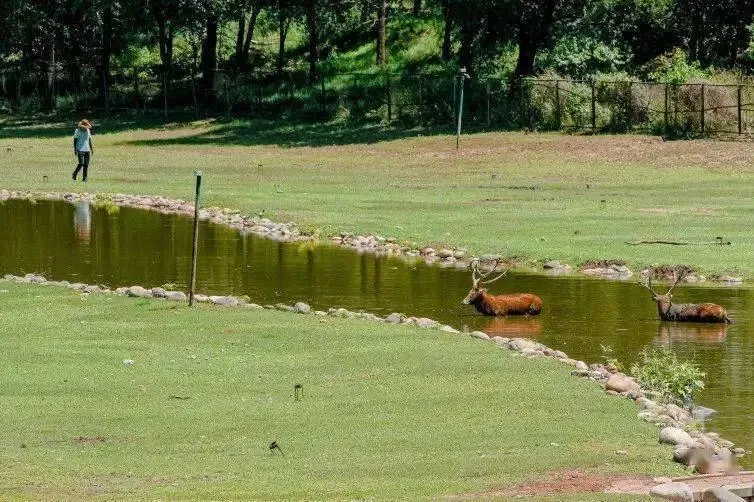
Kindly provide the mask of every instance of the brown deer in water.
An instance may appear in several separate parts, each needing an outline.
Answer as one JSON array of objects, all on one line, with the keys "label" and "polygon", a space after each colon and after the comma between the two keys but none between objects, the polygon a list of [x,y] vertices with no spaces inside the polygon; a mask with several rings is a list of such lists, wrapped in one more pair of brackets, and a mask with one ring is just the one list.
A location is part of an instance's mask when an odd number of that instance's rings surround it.
[{"label": "brown deer in water", "polygon": [[652,293],[653,299],[657,304],[660,318],[665,321],[697,322],[708,323],[731,323],[732,321],[727,315],[725,308],[716,304],[711,303],[693,304],[672,304],[672,290],[683,278],[685,274],[681,274],[676,277],[674,282],[667,292],[663,295],[657,294],[652,288],[650,276],[648,274],[646,283],[637,282]]},{"label": "brown deer in water", "polygon": [[506,270],[493,279],[487,279],[495,272],[500,260],[494,261],[492,268],[486,274],[478,271],[478,259],[471,262],[472,278],[472,287],[468,294],[461,303],[465,305],[473,305],[479,313],[490,316],[519,315],[538,315],[542,308],[542,300],[535,295],[526,293],[499,295],[490,295],[487,290],[481,286],[495,281],[506,275],[510,268]]}]

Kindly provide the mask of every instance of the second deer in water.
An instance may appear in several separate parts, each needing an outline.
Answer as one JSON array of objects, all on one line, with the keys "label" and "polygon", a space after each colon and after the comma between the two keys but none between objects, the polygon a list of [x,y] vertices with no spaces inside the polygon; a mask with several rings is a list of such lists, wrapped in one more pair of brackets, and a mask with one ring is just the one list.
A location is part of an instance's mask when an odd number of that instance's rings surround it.
[{"label": "second deer in water", "polygon": [[646,283],[638,282],[652,293],[653,299],[657,304],[660,318],[665,321],[699,322],[706,323],[731,323],[732,321],[727,315],[727,311],[723,307],[713,303],[691,304],[673,304],[671,291],[683,279],[684,275],[682,274],[675,278],[674,282],[668,291],[663,295],[659,295],[652,289],[651,280],[648,274]]},{"label": "second deer in water", "polygon": [[481,274],[478,269],[478,261],[474,260],[471,264],[472,276],[472,288],[461,303],[465,305],[473,305],[479,313],[490,316],[519,315],[538,315],[542,308],[542,301],[538,296],[526,293],[498,295],[491,295],[481,285],[493,282],[507,275],[508,269],[493,279],[487,279],[495,270],[500,260],[495,261],[490,271]]}]

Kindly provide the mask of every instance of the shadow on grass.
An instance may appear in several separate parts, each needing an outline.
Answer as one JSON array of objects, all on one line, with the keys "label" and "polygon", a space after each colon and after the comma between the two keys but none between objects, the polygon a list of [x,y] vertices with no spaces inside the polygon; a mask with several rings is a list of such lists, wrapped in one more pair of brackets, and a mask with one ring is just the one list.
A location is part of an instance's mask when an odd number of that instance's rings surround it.
[{"label": "shadow on grass", "polygon": [[[183,129],[184,135],[168,138],[154,138],[127,140],[116,144],[135,146],[197,145],[233,145],[252,146],[275,145],[283,147],[321,146],[375,143],[425,135],[452,134],[451,126],[405,128],[363,123],[319,123],[291,120],[238,120],[212,119],[196,122],[188,115],[184,117],[174,115],[168,122],[159,117],[113,117],[105,119],[95,119],[92,131],[95,135],[117,133],[126,131]],[[8,117],[0,120],[0,140],[27,139],[48,139],[70,137],[76,126],[76,120]]]},{"label": "shadow on grass", "polygon": [[193,120],[190,114],[175,114],[167,121],[158,115],[152,115],[140,116],[132,115],[112,116],[108,118],[98,118],[82,113],[79,117],[41,116],[20,117],[12,116],[0,118],[0,140],[15,139],[49,139],[72,136],[78,122],[82,118],[89,118],[93,124],[92,132],[96,134],[117,133],[132,130],[141,130],[183,127]]},{"label": "shadow on grass", "polygon": [[198,129],[195,134],[188,133],[184,136],[172,138],[161,138],[126,141],[121,144],[137,146],[190,145],[230,145],[253,146],[274,145],[285,147],[323,146],[357,144],[369,144],[425,135],[450,134],[449,128],[419,128],[403,129],[378,125],[356,124],[311,123],[272,121],[238,121],[222,122],[216,121],[206,128]]}]

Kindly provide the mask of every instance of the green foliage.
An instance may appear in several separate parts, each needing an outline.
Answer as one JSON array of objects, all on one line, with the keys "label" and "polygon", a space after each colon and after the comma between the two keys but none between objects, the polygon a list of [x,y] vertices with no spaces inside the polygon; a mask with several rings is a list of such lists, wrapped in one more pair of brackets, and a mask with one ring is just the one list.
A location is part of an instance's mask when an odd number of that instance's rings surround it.
[{"label": "green foliage", "polygon": [[706,375],[694,363],[679,360],[675,352],[668,348],[654,348],[650,351],[645,350],[641,353],[642,361],[633,365],[630,372],[637,380],[642,387],[658,392],[668,401],[676,402],[682,404],[691,399],[695,391],[705,388],[703,380]]},{"label": "green foliage", "polygon": [[656,58],[647,65],[647,73],[649,78],[654,81],[675,84],[680,84],[688,82],[689,80],[705,78],[707,75],[700,67],[698,63],[689,61],[688,56],[681,48],[676,48],[670,52],[662,55]]},{"label": "green foliage", "polygon": [[623,369],[622,365],[617,358],[613,357],[613,348],[608,345],[604,345],[600,344],[600,346],[605,366],[620,371]]},{"label": "green foliage", "polygon": [[616,46],[588,36],[572,35],[566,35],[558,40],[555,45],[550,51],[544,52],[538,61],[538,67],[551,69],[560,74],[573,78],[582,79],[599,72],[614,73],[624,68],[631,56]]}]

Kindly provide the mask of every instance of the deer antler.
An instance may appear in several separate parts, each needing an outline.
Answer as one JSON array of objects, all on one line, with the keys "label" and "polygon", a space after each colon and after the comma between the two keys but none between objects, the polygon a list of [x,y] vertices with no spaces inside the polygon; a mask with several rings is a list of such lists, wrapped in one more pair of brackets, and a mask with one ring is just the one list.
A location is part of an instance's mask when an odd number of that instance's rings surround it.
[{"label": "deer antler", "polygon": [[652,289],[651,284],[651,272],[648,272],[646,280],[646,282],[637,281],[638,284],[641,285],[647,289],[655,296],[660,296]]},{"label": "deer antler", "polygon": [[679,274],[676,273],[678,272],[674,272],[674,278],[675,280],[673,284],[668,291],[667,290],[666,296],[670,294],[674,287],[684,278],[686,274],[684,270]]},{"label": "deer antler", "polygon": [[[481,281],[482,284],[487,284],[496,281],[501,278],[503,277],[511,270],[512,266],[510,267],[509,267],[503,272],[493,279],[485,280]],[[494,267],[492,270],[494,271]]]},{"label": "deer antler", "polygon": [[480,284],[485,284],[493,282],[501,278],[507,274],[510,269],[510,267],[501,274],[493,279],[488,279],[495,271],[501,261],[500,259],[494,259],[492,266],[488,272],[484,273],[479,272],[478,267],[479,261],[475,259],[472,263],[472,271],[474,283],[475,285]]},{"label": "deer antler", "polygon": [[479,272],[478,270],[478,266],[479,260],[477,259],[473,259],[470,264],[470,266],[472,273],[472,277],[473,287],[477,287],[478,283],[482,276],[478,276]]}]

